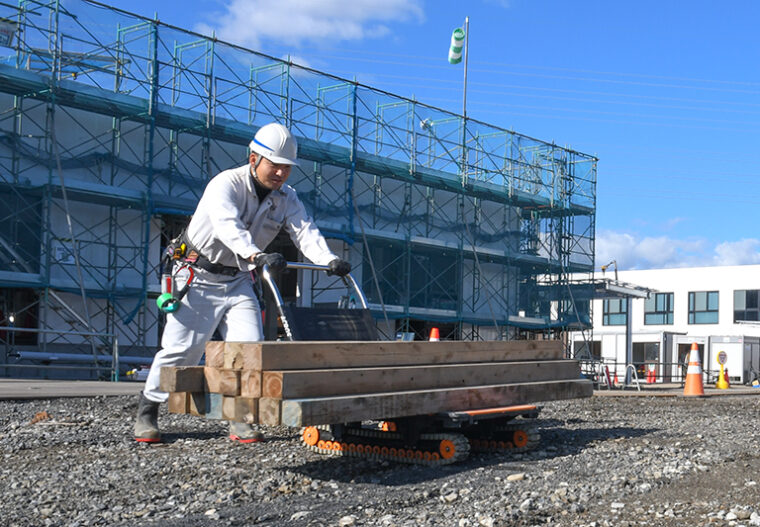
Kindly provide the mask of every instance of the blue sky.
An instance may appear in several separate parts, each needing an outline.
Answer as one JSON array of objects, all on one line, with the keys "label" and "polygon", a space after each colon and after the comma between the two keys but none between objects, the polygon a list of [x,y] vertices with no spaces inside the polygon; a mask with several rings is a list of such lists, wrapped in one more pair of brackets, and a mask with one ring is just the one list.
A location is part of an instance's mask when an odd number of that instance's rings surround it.
[{"label": "blue sky", "polygon": [[293,61],[446,109],[461,112],[463,65],[451,66],[446,60],[451,31],[470,16],[468,100],[468,116],[598,156],[597,264],[602,265],[614,259],[621,269],[760,263],[758,224],[760,105],[760,38],[757,31],[760,1],[640,1],[634,2],[539,0],[249,0],[161,0],[111,0],[112,5],[180,27],[195,30],[278,57],[293,56]]}]

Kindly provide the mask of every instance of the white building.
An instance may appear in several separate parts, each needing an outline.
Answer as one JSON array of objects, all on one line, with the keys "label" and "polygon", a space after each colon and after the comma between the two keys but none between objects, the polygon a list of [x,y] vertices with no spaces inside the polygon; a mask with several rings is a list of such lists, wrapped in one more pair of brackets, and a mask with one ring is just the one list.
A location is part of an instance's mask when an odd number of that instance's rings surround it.
[{"label": "white building", "polygon": [[[753,379],[760,368],[760,265],[731,266],[621,271],[611,283],[629,284],[651,290],[647,298],[608,294],[593,301],[593,332],[590,343],[586,343],[581,333],[572,333],[573,354],[580,358],[589,354],[607,364],[612,373],[625,374],[627,364],[634,364],[640,379],[645,378],[647,370],[654,369],[658,382],[681,381],[683,374],[683,366],[693,342],[698,344],[707,382],[712,382],[719,371],[718,353],[726,351],[726,366],[731,382],[747,383]],[[628,348],[627,328],[631,336],[631,346]],[[603,278],[612,278],[609,273]]]}]

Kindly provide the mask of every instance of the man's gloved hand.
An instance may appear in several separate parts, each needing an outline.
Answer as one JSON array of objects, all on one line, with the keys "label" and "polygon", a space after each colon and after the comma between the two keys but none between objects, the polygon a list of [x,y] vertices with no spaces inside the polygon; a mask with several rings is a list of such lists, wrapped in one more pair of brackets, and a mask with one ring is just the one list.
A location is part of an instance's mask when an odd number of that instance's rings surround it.
[{"label": "man's gloved hand", "polygon": [[253,258],[253,262],[257,267],[261,267],[267,264],[270,270],[276,273],[284,270],[287,266],[287,260],[279,253],[259,253]]},{"label": "man's gloved hand", "polygon": [[348,262],[339,258],[332,260],[328,265],[329,268],[327,272],[328,277],[334,275],[342,277],[350,273],[351,269],[351,264]]}]

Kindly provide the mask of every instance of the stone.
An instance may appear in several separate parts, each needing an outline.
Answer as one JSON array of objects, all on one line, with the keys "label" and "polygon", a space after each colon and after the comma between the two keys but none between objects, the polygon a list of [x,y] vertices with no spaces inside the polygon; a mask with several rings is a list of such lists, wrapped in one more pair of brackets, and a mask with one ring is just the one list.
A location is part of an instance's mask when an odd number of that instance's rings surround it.
[{"label": "stone", "polygon": [[451,503],[458,499],[458,493],[454,491],[449,493],[444,496],[443,497],[446,502]]}]

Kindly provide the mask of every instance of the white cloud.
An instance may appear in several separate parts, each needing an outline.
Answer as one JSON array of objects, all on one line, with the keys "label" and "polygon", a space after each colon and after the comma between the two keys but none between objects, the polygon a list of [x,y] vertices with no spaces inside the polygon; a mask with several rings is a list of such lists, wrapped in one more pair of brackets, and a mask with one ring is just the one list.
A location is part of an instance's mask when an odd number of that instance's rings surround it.
[{"label": "white cloud", "polygon": [[760,263],[760,240],[756,239],[742,239],[742,240],[731,242],[724,242],[717,245],[714,250],[714,265],[733,265],[756,264]]},{"label": "white cloud", "polygon": [[666,236],[641,238],[633,234],[604,230],[599,230],[596,236],[596,258],[597,268],[615,260],[619,269],[639,269],[684,267],[713,265],[713,261],[704,255],[706,244],[702,239],[677,240]]},{"label": "white cloud", "polygon": [[722,242],[712,247],[705,239],[697,238],[682,240],[664,236],[656,237],[641,237],[629,233],[606,230],[599,230],[596,239],[596,269],[615,260],[619,270],[711,266],[760,264],[760,239],[745,239]]},{"label": "white cloud", "polygon": [[197,26],[195,30],[208,35],[214,30],[218,39],[256,49],[269,42],[294,46],[324,42],[331,44],[343,41],[355,41],[371,38],[385,37],[392,34],[391,25],[413,19],[424,20],[422,0],[323,0],[315,1],[293,0],[232,0],[224,6],[224,12]]}]

